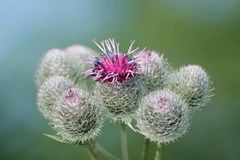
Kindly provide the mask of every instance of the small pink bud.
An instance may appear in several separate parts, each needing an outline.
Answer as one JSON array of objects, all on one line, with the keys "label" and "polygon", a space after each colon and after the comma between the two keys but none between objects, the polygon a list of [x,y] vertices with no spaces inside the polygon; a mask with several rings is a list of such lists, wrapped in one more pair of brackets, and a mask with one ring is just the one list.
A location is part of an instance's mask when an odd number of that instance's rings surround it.
[{"label": "small pink bud", "polygon": [[73,106],[77,104],[78,102],[78,96],[76,91],[73,91],[73,89],[69,89],[67,92],[67,96],[66,94],[65,97],[66,102],[69,106]]}]

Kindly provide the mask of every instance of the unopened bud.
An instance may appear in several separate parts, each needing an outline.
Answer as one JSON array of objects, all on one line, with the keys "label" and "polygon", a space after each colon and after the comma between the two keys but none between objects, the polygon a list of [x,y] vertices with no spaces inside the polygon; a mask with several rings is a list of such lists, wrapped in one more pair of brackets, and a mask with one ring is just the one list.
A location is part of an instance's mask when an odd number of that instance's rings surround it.
[{"label": "unopened bud", "polygon": [[129,80],[127,80],[121,83],[102,83],[100,82],[96,83],[96,85],[94,89],[94,94],[95,92],[96,99],[100,105],[104,107],[107,110],[108,116],[114,120],[121,120],[127,123],[131,121],[132,116],[135,112],[137,109],[139,105],[139,100],[143,94],[144,91],[139,78],[137,75]]},{"label": "unopened bud", "polygon": [[160,90],[152,92],[147,95],[142,99],[141,104],[137,112],[136,118],[137,122],[137,127],[139,128],[139,132],[152,141],[163,143],[168,143],[177,139],[182,136],[186,133],[189,126],[189,110],[187,105],[184,100],[182,100],[179,96],[174,93],[170,91],[164,90]]},{"label": "unopened bud", "polygon": [[45,80],[52,76],[62,76],[70,79],[74,81],[75,81],[76,77],[77,76],[79,71],[77,70],[76,65],[67,54],[63,51],[59,49],[53,49],[49,51],[42,57],[42,58],[38,67],[36,71],[35,81],[38,87],[39,88]]},{"label": "unopened bud", "polygon": [[73,45],[71,46],[67,47],[65,51],[72,60],[74,64],[76,64],[77,69],[78,71],[78,75],[76,81],[76,83],[81,83],[81,88],[88,89],[90,89],[93,82],[93,80],[89,77],[85,77],[82,73],[82,72],[90,69],[91,67],[92,66],[88,64],[89,62],[90,57],[91,57],[97,56],[97,53],[93,50],[90,48],[86,46],[80,45]]},{"label": "unopened bud", "polygon": [[93,105],[92,101],[88,94],[82,90],[78,88],[70,88],[62,94],[62,95],[57,101],[55,105],[52,113],[52,117],[51,121],[53,125],[53,129],[56,129],[58,135],[62,136],[62,138],[68,141],[73,143],[78,142],[84,142],[93,138],[98,135],[102,126],[103,122],[103,117],[101,108]]},{"label": "unopened bud", "polygon": [[89,61],[89,55],[94,56],[98,55],[97,54],[95,51],[86,46],[80,45],[73,45],[66,48],[65,52],[72,58],[79,67],[80,69],[81,67],[82,71],[84,71],[91,68],[89,67],[91,66],[84,64],[84,63],[88,61]]},{"label": "unopened bud", "polygon": [[40,88],[37,95],[37,104],[39,111],[43,114],[45,118],[50,119],[51,117],[53,107],[56,101],[61,94],[68,89],[74,86],[73,82],[63,77],[59,76],[54,76],[52,77],[51,77],[44,82]]},{"label": "unopened bud", "polygon": [[213,89],[211,87],[212,82],[211,82],[209,77],[205,70],[201,67],[197,65],[189,65],[187,66],[181,67],[178,71],[171,74],[167,82],[167,87],[171,90],[185,98],[188,104],[195,109],[201,109],[208,101],[209,103],[211,96],[212,98],[212,93],[211,93]]},{"label": "unopened bud", "polygon": [[166,76],[169,71],[169,66],[167,62],[163,57],[163,55],[159,55],[157,52],[153,51],[143,51],[138,54],[137,57],[139,64],[139,72],[144,76],[143,81],[145,81],[147,91],[149,92],[163,88],[163,84],[166,78]]}]

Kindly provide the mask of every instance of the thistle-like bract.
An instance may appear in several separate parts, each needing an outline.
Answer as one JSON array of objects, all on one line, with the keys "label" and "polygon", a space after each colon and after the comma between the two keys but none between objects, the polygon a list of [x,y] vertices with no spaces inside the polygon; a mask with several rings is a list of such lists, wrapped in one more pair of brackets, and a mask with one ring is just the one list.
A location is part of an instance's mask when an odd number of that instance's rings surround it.
[{"label": "thistle-like bract", "polygon": [[145,96],[142,100],[136,116],[137,124],[138,129],[139,127],[139,132],[152,141],[163,143],[168,143],[175,140],[180,137],[186,133],[189,126],[189,110],[187,105],[184,100],[182,100],[180,96],[170,91],[166,90],[161,90],[152,92]]},{"label": "thistle-like bract", "polygon": [[101,108],[94,105],[89,95],[84,91],[78,88],[70,88],[62,94],[55,104],[54,109],[52,113],[52,117],[51,121],[53,125],[53,129],[57,130],[57,134],[61,136],[63,139],[68,141],[72,143],[80,142],[84,142],[93,138],[98,135],[102,126],[103,122],[103,117],[102,113]]},{"label": "thistle-like bract", "polygon": [[195,109],[201,109],[206,103],[210,101],[210,99],[212,96],[212,91],[210,78],[205,70],[201,67],[197,65],[187,65],[189,66],[184,66],[182,67],[177,71],[169,75],[167,83],[167,88],[168,88],[178,94],[185,98],[189,106]]},{"label": "thistle-like bract", "polygon": [[75,63],[73,63],[73,62],[69,55],[67,54],[63,51],[59,49],[53,49],[49,51],[42,57],[42,58],[39,65],[36,71],[35,81],[37,85],[38,88],[41,88],[40,87],[45,80],[52,76],[62,76],[68,78],[69,78],[74,81],[77,77],[79,71]]},{"label": "thistle-like bract", "polygon": [[71,81],[61,76],[54,76],[49,78],[42,84],[42,85],[39,90],[37,96],[37,104],[39,111],[43,114],[45,118],[50,119],[51,119],[51,115],[52,113],[53,107],[59,96],[61,96],[62,93],[68,89],[73,87],[74,85],[75,84]]},{"label": "thistle-like bract", "polygon": [[135,112],[139,106],[139,99],[142,97],[144,89],[142,88],[144,87],[141,83],[141,81],[137,78],[139,77],[134,77],[130,80],[128,80],[121,83],[103,83],[97,82],[95,87],[94,89],[94,93],[96,97],[97,103],[106,109],[108,114],[107,115],[114,120],[120,120],[125,122],[128,123],[131,121],[132,116]]},{"label": "thistle-like bract", "polygon": [[148,92],[150,92],[156,90],[162,89],[168,73],[170,68],[167,62],[163,57],[163,55],[158,55],[160,54],[155,51],[144,51],[137,55],[137,56],[139,63],[140,61],[139,73],[141,73],[143,77],[144,76],[143,80],[146,84],[147,93]]}]

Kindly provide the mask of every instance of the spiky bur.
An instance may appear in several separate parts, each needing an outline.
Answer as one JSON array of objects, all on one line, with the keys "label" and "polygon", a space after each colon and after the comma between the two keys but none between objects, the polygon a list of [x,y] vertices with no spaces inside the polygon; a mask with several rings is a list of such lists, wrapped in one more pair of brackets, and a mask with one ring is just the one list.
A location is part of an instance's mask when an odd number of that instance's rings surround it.
[{"label": "spiky bur", "polygon": [[79,65],[80,69],[81,67],[83,72],[84,70],[89,69],[90,69],[88,65],[81,65],[86,63],[84,62],[88,60],[87,58],[89,54],[95,56],[97,56],[97,52],[86,46],[80,45],[73,45],[68,47],[65,50],[66,53],[71,57],[73,61],[75,61],[76,64]]},{"label": "spiky bur", "polygon": [[138,62],[136,58],[130,56],[130,54],[138,50],[138,48],[132,50],[133,42],[131,44],[126,54],[119,52],[119,44],[115,43],[114,39],[110,39],[101,42],[101,46],[94,40],[93,42],[100,48],[103,53],[101,57],[92,57],[92,62],[89,62],[89,64],[93,65],[93,68],[83,73],[87,76],[93,76],[93,80],[97,81],[94,91],[97,99],[101,106],[105,107],[108,111],[109,114],[114,120],[119,119],[126,122],[126,123],[130,121],[130,116],[138,107],[138,100],[142,92],[142,88],[139,77],[137,75],[138,66]]},{"label": "spiky bur", "polygon": [[146,84],[146,88],[147,92],[152,92],[150,91],[158,90],[163,88],[163,85],[166,79],[166,77],[170,69],[170,68],[167,62],[168,61],[163,58],[163,55],[158,55],[160,54],[155,51],[144,51],[142,52],[136,56],[138,59],[140,65],[139,66],[139,73],[144,77],[143,80]]},{"label": "spiky bur", "polygon": [[144,93],[144,87],[138,77],[133,77],[132,79],[124,81],[125,82],[119,83],[102,83],[98,82],[94,88],[94,93],[96,97],[96,100],[99,105],[103,107],[107,110],[107,115],[115,121],[118,120],[124,121],[127,124],[129,124],[133,115],[138,107],[139,107],[139,100],[142,96]]},{"label": "spiky bur", "polygon": [[82,72],[87,70],[91,68],[90,66],[85,63],[88,59],[88,55],[97,56],[97,53],[93,50],[86,46],[80,45],[72,45],[65,49],[66,54],[70,57],[74,65],[75,63],[78,71],[78,77],[77,75],[76,83],[81,83],[81,88],[87,89],[91,89],[91,86],[93,82],[91,78],[86,78],[86,77],[82,75]]},{"label": "spiky bur", "polygon": [[90,140],[97,136],[100,131],[103,124],[103,116],[101,108],[94,105],[91,98],[87,93],[82,90],[78,88],[71,88],[66,90],[58,100],[55,104],[54,109],[51,116],[52,116],[51,122],[53,126],[53,129],[57,131],[57,135],[59,135],[65,140],[69,141],[70,143],[83,142]]},{"label": "spiky bur", "polygon": [[61,76],[53,76],[49,78],[42,84],[42,85],[38,91],[37,98],[37,105],[39,110],[43,115],[46,119],[51,119],[51,115],[52,113],[53,107],[58,98],[62,93],[68,89],[73,87],[74,85],[74,83],[72,81],[65,78]]},{"label": "spiky bur", "polygon": [[212,96],[212,92],[213,88],[211,87],[212,81],[211,83],[210,78],[207,73],[201,66],[195,65],[187,65],[189,66],[184,66],[182,67],[177,71],[169,75],[167,82],[167,88],[168,88],[178,94],[185,98],[189,106],[195,109],[200,109],[204,106],[205,106],[207,102],[209,102]]},{"label": "spiky bur", "polygon": [[79,70],[78,72],[78,68],[74,62],[73,64],[73,62],[69,55],[67,54],[63,51],[59,49],[53,49],[49,51],[42,57],[42,58],[38,67],[36,71],[35,80],[36,83],[38,88],[42,85],[45,80],[52,76],[62,76],[70,79],[74,81],[76,80]]},{"label": "spiky bur", "polygon": [[182,136],[186,133],[189,126],[189,110],[188,106],[185,102],[181,97],[174,93],[170,91],[166,90],[158,90],[160,91],[155,91],[148,94],[142,99],[140,106],[136,114],[137,127],[138,127],[140,133],[144,135],[147,138],[152,141],[163,143],[168,143],[176,140]]}]

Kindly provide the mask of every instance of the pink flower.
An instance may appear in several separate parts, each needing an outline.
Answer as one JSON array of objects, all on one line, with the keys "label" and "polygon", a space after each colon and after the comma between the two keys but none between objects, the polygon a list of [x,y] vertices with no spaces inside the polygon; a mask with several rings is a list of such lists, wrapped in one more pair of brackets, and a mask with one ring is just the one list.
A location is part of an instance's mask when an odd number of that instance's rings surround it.
[{"label": "pink flower", "polygon": [[109,39],[101,42],[101,47],[94,39],[93,41],[101,50],[103,52],[103,56],[101,57],[96,57],[90,56],[90,58],[94,61],[90,62],[86,62],[94,66],[95,67],[83,73],[87,76],[93,76],[93,80],[96,81],[105,82],[109,82],[113,83],[116,82],[120,82],[120,83],[133,77],[137,74],[138,63],[136,58],[132,57],[130,57],[130,54],[138,50],[138,48],[132,50],[132,46],[134,43],[134,41],[132,41],[127,53],[125,54],[119,52],[119,43],[115,43],[113,39]]}]

